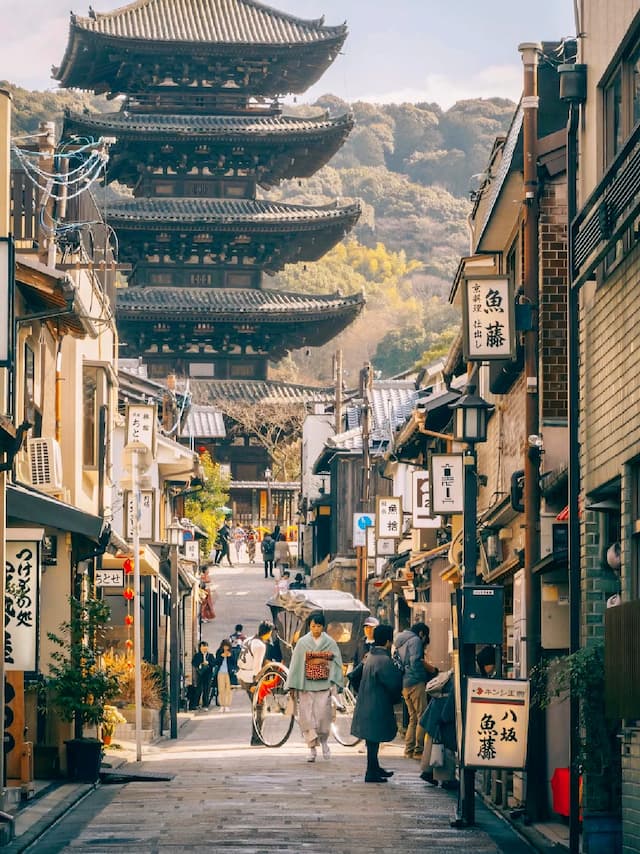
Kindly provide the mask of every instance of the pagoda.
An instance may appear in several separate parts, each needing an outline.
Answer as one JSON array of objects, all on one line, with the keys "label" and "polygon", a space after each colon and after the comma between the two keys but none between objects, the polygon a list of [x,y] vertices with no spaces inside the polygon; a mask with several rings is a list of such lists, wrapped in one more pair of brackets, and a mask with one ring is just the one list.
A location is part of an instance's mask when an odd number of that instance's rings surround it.
[{"label": "pagoda", "polygon": [[346,25],[328,27],[323,20],[303,20],[250,0],[140,0],[111,13],[71,17],[69,41],[61,65],[52,72],[62,86],[103,93],[122,102],[119,112],[98,114],[65,114],[63,139],[113,137],[107,179],[130,190],[105,203],[104,216],[117,235],[119,263],[129,266],[128,285],[117,290],[116,315],[122,357],[142,357],[150,377],[163,378],[172,373],[192,379],[202,389],[203,403],[213,403],[218,395],[236,394],[240,399],[287,392],[268,380],[268,363],[294,348],[323,345],[354,320],[364,305],[363,295],[309,295],[271,290],[263,286],[264,274],[272,274],[291,263],[315,261],[342,239],[356,223],[361,212],[358,203],[313,206],[278,203],[257,196],[285,179],[311,177],[340,148],[354,124],[352,116],[303,118],[284,115],[280,102],[283,95],[301,93],[318,80],[338,54],[347,35]]}]

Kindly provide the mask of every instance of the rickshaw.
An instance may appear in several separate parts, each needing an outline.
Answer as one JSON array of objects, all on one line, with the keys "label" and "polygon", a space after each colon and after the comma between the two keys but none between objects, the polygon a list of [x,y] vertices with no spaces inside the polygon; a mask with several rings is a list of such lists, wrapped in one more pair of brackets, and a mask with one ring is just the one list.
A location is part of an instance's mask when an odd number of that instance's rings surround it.
[{"label": "rickshaw", "polygon": [[[363,634],[364,619],[371,614],[366,605],[347,592],[328,589],[296,589],[275,595],[266,603],[271,613],[282,655],[283,662],[269,662],[260,674],[253,697],[252,710],[256,733],[266,747],[279,747],[287,741],[294,726],[294,705],[284,688],[295,642],[309,630],[309,618],[312,613],[320,611],[325,616],[327,633],[336,641],[341,653],[345,675],[351,667],[359,641]],[[356,699],[345,680],[344,690],[332,698],[333,712],[332,735],[343,746],[354,746],[360,740],[351,735],[351,724]]]}]

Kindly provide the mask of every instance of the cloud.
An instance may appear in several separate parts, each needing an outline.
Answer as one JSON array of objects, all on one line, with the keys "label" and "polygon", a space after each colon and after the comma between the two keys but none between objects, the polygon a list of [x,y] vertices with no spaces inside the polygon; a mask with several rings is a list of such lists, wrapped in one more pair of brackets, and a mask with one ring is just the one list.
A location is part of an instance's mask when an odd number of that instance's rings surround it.
[{"label": "cloud", "polygon": [[427,75],[421,87],[411,87],[383,92],[369,92],[352,99],[376,103],[435,102],[446,110],[458,101],[468,99],[498,97],[507,98],[515,102],[519,100],[522,89],[522,65],[515,65],[488,66],[465,79],[461,79],[437,73]]}]

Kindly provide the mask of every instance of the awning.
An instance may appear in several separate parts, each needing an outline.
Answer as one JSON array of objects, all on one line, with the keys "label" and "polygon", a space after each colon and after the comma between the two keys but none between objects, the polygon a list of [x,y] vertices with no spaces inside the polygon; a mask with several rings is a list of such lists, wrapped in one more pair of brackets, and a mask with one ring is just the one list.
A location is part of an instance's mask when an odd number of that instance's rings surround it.
[{"label": "awning", "polygon": [[[147,544],[142,544],[139,549],[140,575],[159,575],[160,559],[157,553]],[[102,567],[106,569],[122,569],[125,560],[133,555],[132,549],[127,548],[126,550],[120,551],[114,555],[107,553],[104,554],[102,560]]]},{"label": "awning", "polygon": [[50,496],[17,484],[7,484],[6,490],[7,500],[7,520],[19,520],[34,525],[40,525],[80,535],[98,543],[105,527],[103,518],[84,511]]}]

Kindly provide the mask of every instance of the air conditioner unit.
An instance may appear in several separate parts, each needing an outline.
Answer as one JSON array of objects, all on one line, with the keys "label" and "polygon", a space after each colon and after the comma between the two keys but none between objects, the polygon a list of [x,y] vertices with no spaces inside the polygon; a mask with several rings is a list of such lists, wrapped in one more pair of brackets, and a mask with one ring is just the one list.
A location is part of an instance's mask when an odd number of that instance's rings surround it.
[{"label": "air conditioner unit", "polygon": [[49,437],[45,438],[32,438],[28,440],[28,448],[31,482],[33,486],[45,492],[54,493],[59,492],[63,489],[62,476],[62,462],[60,445],[55,439]]}]

